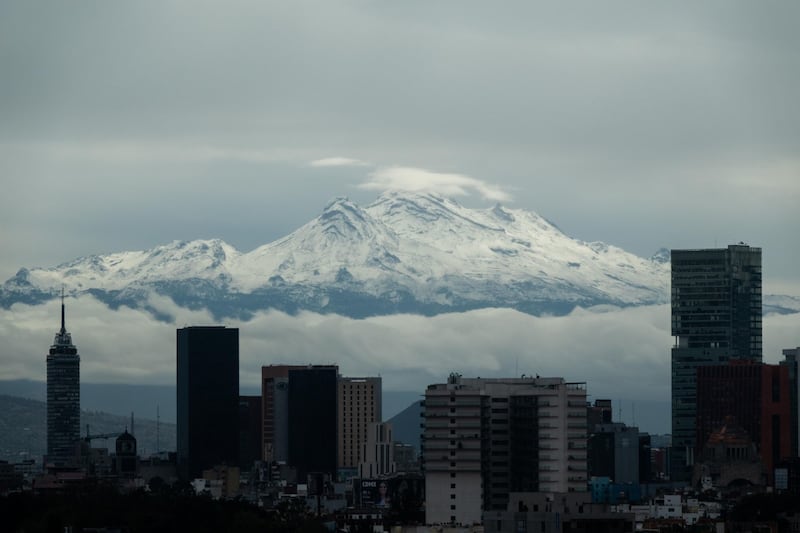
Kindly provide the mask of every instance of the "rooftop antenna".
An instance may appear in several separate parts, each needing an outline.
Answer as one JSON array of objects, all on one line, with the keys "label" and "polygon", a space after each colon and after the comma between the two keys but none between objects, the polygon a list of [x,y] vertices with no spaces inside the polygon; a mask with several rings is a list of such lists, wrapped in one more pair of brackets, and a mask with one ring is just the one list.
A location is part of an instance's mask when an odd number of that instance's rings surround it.
[{"label": "rooftop antenna", "polygon": [[65,310],[64,297],[65,299],[64,292],[64,287],[62,283],[61,300],[61,334],[65,333]]},{"label": "rooftop antenna", "polygon": [[135,435],[134,428],[134,413],[132,410],[131,415],[131,425],[130,423],[131,432],[130,430],[131,435]]},{"label": "rooftop antenna", "polygon": [[157,455],[160,451],[159,434],[160,415],[159,410],[159,405],[157,404],[156,434],[156,451]]}]

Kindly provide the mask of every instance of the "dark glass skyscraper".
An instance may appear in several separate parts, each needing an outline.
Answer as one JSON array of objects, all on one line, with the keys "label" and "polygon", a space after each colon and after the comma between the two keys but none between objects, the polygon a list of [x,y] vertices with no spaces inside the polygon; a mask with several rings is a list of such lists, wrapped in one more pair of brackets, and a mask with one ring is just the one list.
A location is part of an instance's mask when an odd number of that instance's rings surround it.
[{"label": "dark glass skyscraper", "polygon": [[80,357],[72,341],[71,334],[65,330],[65,307],[62,293],[61,320],[61,329],[56,333],[53,345],[50,348],[46,359],[47,363],[47,462],[56,467],[72,466],[75,462],[76,448],[78,443],[80,430]]},{"label": "dark glass skyscraper", "polygon": [[316,365],[299,369],[293,368],[288,371],[288,407],[289,419],[288,448],[289,464],[297,469],[298,482],[303,483],[310,472],[320,472],[329,473],[335,476],[337,469],[337,390],[338,366],[329,366]]},{"label": "dark glass skyscraper", "polygon": [[185,479],[199,477],[203,470],[223,463],[233,467],[239,464],[239,329],[221,327],[188,327],[177,330],[177,447],[179,475]]},{"label": "dark glass skyscraper", "polygon": [[696,445],[696,416],[697,410],[696,379],[698,366],[725,364],[728,360],[741,359],[761,362],[762,356],[762,288],[761,249],[740,244],[721,249],[671,250],[671,330],[675,341],[672,351],[672,480],[686,480],[690,479]]}]

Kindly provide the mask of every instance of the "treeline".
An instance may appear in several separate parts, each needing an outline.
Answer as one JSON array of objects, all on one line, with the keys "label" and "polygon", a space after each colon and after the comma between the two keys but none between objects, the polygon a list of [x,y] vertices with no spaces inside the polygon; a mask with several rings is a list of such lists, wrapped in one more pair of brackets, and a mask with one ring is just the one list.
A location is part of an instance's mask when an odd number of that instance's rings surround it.
[{"label": "treeline", "polygon": [[63,533],[68,526],[75,533],[105,528],[125,532],[173,532],[177,531],[206,532],[316,532],[327,531],[320,520],[306,513],[301,502],[283,504],[276,509],[268,512],[244,501],[216,501],[206,496],[196,496],[184,488],[174,488],[165,485],[150,493],[139,491],[122,495],[110,487],[98,486],[54,494],[14,493],[0,497],[0,531],[26,533]]}]

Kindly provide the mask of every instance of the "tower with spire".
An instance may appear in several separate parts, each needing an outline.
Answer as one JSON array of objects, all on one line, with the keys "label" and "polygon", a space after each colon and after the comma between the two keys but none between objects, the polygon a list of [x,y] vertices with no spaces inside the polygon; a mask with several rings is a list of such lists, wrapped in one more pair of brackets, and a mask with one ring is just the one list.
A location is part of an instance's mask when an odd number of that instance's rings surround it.
[{"label": "tower with spire", "polygon": [[54,343],[50,348],[47,357],[47,463],[55,467],[68,467],[74,465],[80,434],[80,357],[71,337],[65,326],[64,292],[62,288],[61,303],[61,329],[55,334]]}]

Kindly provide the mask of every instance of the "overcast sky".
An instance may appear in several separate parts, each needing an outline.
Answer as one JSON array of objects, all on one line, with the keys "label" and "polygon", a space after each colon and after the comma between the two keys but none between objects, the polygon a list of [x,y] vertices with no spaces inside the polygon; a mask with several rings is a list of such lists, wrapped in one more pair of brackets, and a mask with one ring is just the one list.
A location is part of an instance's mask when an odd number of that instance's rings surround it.
[{"label": "overcast sky", "polygon": [[[4,0],[0,12],[0,283],[22,267],[51,266],[84,255],[150,248],[176,239],[221,238],[244,252],[283,236],[319,214],[331,197],[346,196],[365,205],[386,188],[438,190],[471,207],[497,203],[537,211],[575,239],[605,241],[647,258],[659,248],[719,247],[741,241],[763,248],[765,292],[800,295],[800,2],[559,2],[547,7],[531,2],[406,1],[402,2],[267,2],[135,1],[32,2]],[[630,337],[638,320],[646,323],[642,372],[654,372],[659,382],[629,380],[668,398],[669,319],[661,307],[632,319],[618,313],[603,316],[590,328],[580,316],[558,323],[572,337],[576,323],[595,339],[621,318]],[[338,342],[337,326],[357,336],[346,340],[367,349],[379,319],[364,322],[307,316],[281,319],[290,327],[332,334],[303,342]],[[14,353],[14,366],[3,364],[2,378],[42,374],[42,356],[58,323],[37,325],[36,349]],[[140,358],[136,368],[103,374],[87,356],[85,370],[96,379],[172,379],[172,344],[152,351],[169,354],[160,367]],[[518,332],[503,336],[504,353],[530,354],[544,323],[509,312],[487,311],[497,323],[518,325],[525,333],[513,352],[509,344]],[[3,342],[30,346],[34,327],[21,321],[51,308],[2,313]],[[430,346],[400,345],[392,355],[424,366],[443,344],[438,336]],[[429,328],[432,333],[458,317],[427,319],[386,319],[403,332]],[[487,318],[473,313],[447,331],[471,332],[462,348],[491,346],[493,339],[474,340],[474,321]],[[611,390],[600,365],[616,370],[612,342],[608,340],[590,373]],[[488,358],[468,367],[478,373],[511,369],[511,361]],[[462,358],[454,348],[434,370],[439,382]],[[73,329],[78,344],[103,353],[102,342],[77,329]],[[764,342],[774,350],[795,345],[790,335],[768,338]],[[113,318],[83,317],[98,324],[124,324],[124,309]],[[174,326],[148,322],[153,329],[166,327],[163,342],[173,343]],[[314,345],[278,347],[300,358]],[[397,367],[389,388],[403,388]],[[547,336],[552,358],[560,337]],[[320,320],[327,328],[304,329]],[[259,346],[252,336],[242,346]]]},{"label": "overcast sky", "polygon": [[[245,251],[285,235],[318,214],[331,197],[346,195],[362,204],[374,199],[382,186],[403,187],[403,178],[381,178],[395,166],[472,179],[456,200],[473,207],[497,202],[539,212],[576,239],[606,241],[646,257],[661,247],[713,247],[741,241],[764,248],[766,291],[799,294],[800,174],[800,4],[796,2],[574,2],[545,6],[529,2],[254,2],[5,2],[0,3],[0,226],[0,279],[7,279],[23,266],[50,266],[82,255],[151,247],[171,240],[218,237]],[[447,178],[429,184],[451,193]]]}]

